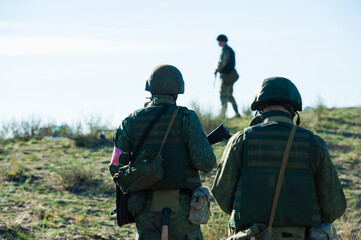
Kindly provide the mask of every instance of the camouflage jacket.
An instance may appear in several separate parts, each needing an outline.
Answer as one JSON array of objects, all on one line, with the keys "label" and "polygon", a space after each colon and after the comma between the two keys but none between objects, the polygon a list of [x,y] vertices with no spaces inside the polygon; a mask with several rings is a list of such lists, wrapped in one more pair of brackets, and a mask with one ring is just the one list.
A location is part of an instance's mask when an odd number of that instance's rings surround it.
[{"label": "camouflage jacket", "polygon": [[216,71],[220,72],[222,74],[227,74],[233,70],[235,66],[235,54],[232,48],[231,48],[227,45],[223,47],[222,46],[222,51],[217,64]]},{"label": "camouflage jacket", "polygon": [[[314,179],[317,195],[321,210],[321,222],[330,223],[341,216],[344,212],[346,207],[346,200],[338,177],[334,166],[331,160],[326,144],[322,138],[314,134],[314,147],[313,158],[314,160],[312,169],[314,174]],[[231,215],[230,223],[234,222],[232,218],[234,214],[233,212],[233,204],[235,200],[237,183],[242,173],[242,169],[244,142],[243,131],[240,131],[233,135],[233,136],[228,143],[223,154],[222,159],[218,167],[217,173],[212,188],[212,192],[218,204],[223,211]],[[262,115],[262,122],[267,122],[271,116],[282,116],[282,112],[278,111],[272,111]],[[290,116],[289,118],[290,123],[292,124]]]}]

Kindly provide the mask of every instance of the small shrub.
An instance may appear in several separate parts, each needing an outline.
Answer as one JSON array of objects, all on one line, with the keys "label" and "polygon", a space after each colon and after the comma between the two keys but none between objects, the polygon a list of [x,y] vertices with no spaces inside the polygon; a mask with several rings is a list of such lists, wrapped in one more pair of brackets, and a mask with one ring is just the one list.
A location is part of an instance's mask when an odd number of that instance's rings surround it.
[{"label": "small shrub", "polygon": [[191,108],[196,112],[200,120],[204,130],[207,135],[222,123],[222,119],[220,115],[215,115],[212,111],[208,110],[203,110],[196,102],[192,102],[191,104]]},{"label": "small shrub", "polygon": [[324,102],[323,98],[320,96],[318,96],[315,107],[313,108],[315,109],[313,109],[317,117],[320,118],[322,114],[323,115],[326,112],[327,108],[327,107]]},{"label": "small shrub", "polygon": [[242,110],[243,116],[251,116],[252,115],[252,111],[250,107],[248,106],[243,106]]},{"label": "small shrub", "polygon": [[59,176],[60,174],[61,182],[66,190],[73,191],[77,191],[79,187],[84,187],[88,188],[93,185],[97,184],[97,177],[98,175],[95,170],[90,164],[87,164],[83,162],[74,160],[76,161],[73,161],[69,164],[64,165],[64,167],[59,170],[58,171]]},{"label": "small shrub", "polygon": [[13,155],[10,156],[11,160],[10,163],[4,170],[4,174],[8,179],[17,180],[23,177],[26,170],[26,169],[21,163],[21,161],[17,161],[19,160]]}]

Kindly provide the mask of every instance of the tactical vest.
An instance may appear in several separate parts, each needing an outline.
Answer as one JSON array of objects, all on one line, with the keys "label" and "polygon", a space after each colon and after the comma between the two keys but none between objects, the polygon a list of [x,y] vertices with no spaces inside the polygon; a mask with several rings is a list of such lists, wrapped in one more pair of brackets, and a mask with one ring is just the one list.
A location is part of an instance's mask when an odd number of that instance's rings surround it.
[{"label": "tactical vest", "polygon": [[235,54],[232,48],[227,45],[223,46],[224,50],[229,52],[230,57],[229,61],[226,65],[222,70],[221,73],[224,74],[229,74],[235,67]]},{"label": "tactical vest", "polygon": [[[188,109],[185,107],[181,107],[176,117],[171,130],[163,147],[161,155],[165,162],[165,175],[162,180],[161,180],[147,190],[166,190],[182,188],[187,188],[192,189],[197,186],[200,186],[200,179],[198,171],[191,165],[183,134],[183,122],[184,112]],[[139,152],[138,156],[146,149],[158,152],[162,142],[171,118],[176,108],[175,104],[169,108],[160,118],[155,124],[145,141]],[[154,117],[164,105],[158,105],[145,108],[135,114],[133,121],[133,150],[139,141],[144,131]]]},{"label": "tactical vest", "polygon": [[[242,167],[242,172],[237,184],[235,199],[232,213],[235,222],[231,223],[232,227],[236,227],[240,229],[244,229],[250,226],[254,223],[259,223],[268,224],[272,207],[274,195],[284,153],[292,125],[288,123],[271,121],[267,123],[261,124],[245,129],[244,136],[244,153]],[[313,161],[314,139],[313,133],[303,128],[297,127],[287,163],[274,221],[274,226],[305,227],[317,227],[321,221],[320,209],[314,182],[312,165]]]}]

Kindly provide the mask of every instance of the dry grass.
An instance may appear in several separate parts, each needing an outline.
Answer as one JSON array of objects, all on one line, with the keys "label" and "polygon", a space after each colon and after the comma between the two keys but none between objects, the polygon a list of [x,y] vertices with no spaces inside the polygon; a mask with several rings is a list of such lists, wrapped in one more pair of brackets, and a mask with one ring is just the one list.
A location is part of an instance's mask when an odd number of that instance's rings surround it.
[{"label": "dry grass", "polygon": [[[115,217],[109,215],[109,211],[113,209],[115,201],[115,188],[107,169],[112,151],[112,146],[110,140],[102,141],[94,141],[83,136],[85,142],[89,140],[90,145],[80,145],[74,140],[66,138],[49,138],[24,140],[0,140],[0,238],[9,239],[134,239],[136,234],[135,224],[131,224],[120,228],[116,225]],[[361,108],[345,108],[343,109],[323,109],[319,116],[312,110],[303,111],[301,116],[302,126],[311,129],[325,139],[329,146],[331,156],[338,172],[347,197],[348,207],[343,217],[334,223],[342,239],[361,239],[360,227],[361,223],[361,147],[360,143],[361,133]],[[212,215],[208,224],[202,226],[204,237],[207,240],[226,238],[227,234],[228,215],[223,213],[213,201],[211,207]],[[233,134],[247,126],[251,116],[247,116],[241,119],[227,119],[223,121]],[[202,113],[199,109],[200,120],[205,119],[204,127],[211,130],[217,126],[221,121],[211,115]],[[201,174],[205,186],[211,187],[216,169],[209,174]],[[218,160],[221,157],[225,146],[225,142],[214,145],[214,150]],[[93,123],[93,130],[98,128]]]}]

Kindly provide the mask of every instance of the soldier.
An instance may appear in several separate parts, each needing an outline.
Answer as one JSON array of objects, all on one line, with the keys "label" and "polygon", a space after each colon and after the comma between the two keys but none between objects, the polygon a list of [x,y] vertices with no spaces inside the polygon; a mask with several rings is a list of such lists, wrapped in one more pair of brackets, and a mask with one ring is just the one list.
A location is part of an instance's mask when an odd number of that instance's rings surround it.
[{"label": "soldier", "polygon": [[222,108],[221,113],[221,117],[224,118],[227,110],[227,106],[228,102],[230,102],[236,114],[235,117],[242,117],[239,113],[237,104],[233,96],[233,86],[234,82],[238,79],[238,75],[235,69],[235,54],[232,48],[228,44],[227,46],[228,38],[222,34],[217,37],[218,45],[222,48],[222,52],[219,59],[215,73],[216,76],[219,71],[221,80],[220,97]]},{"label": "soldier", "polygon": [[[142,197],[146,200],[136,209],[142,209],[134,213],[139,239],[160,239],[162,227],[162,213],[158,209],[171,208],[169,215],[169,239],[203,239],[200,226],[190,223],[187,218],[190,210],[190,202],[193,189],[201,185],[200,177],[198,171],[209,173],[216,164],[215,156],[212,148],[206,138],[200,121],[195,112],[184,107],[179,107],[179,111],[163,148],[162,155],[165,162],[165,177],[145,191],[130,193],[129,199],[134,199],[141,202]],[[150,102],[146,103],[144,108],[137,110],[123,120],[114,136],[115,149],[110,167],[110,171],[113,176],[117,170],[117,165],[129,163],[129,155],[134,149],[140,137],[156,114],[163,108],[168,106],[168,108],[155,124],[138,153],[145,149],[158,151],[171,118],[177,107],[176,102],[178,94],[184,94],[184,83],[181,72],[175,67],[170,65],[159,65],[152,71],[146,82],[145,90],[151,93]]]},{"label": "soldier", "polygon": [[[296,87],[290,80],[280,77],[272,77],[264,80],[261,86],[256,89],[254,101],[251,105],[251,109],[261,112],[260,122],[237,133],[230,139],[224,152],[212,188],[212,192],[218,204],[223,211],[231,215],[229,222],[230,229],[235,233],[246,229],[255,223],[269,224],[271,211],[281,164],[291,129],[294,125],[293,120],[298,111],[302,111],[302,102],[300,94]],[[318,227],[322,223],[331,223],[336,219],[342,216],[346,207],[346,200],[341,185],[324,140],[310,131],[297,126],[287,163],[275,215],[272,233],[276,239],[304,239],[308,229],[312,227]],[[297,125],[300,123],[298,115]]]}]

